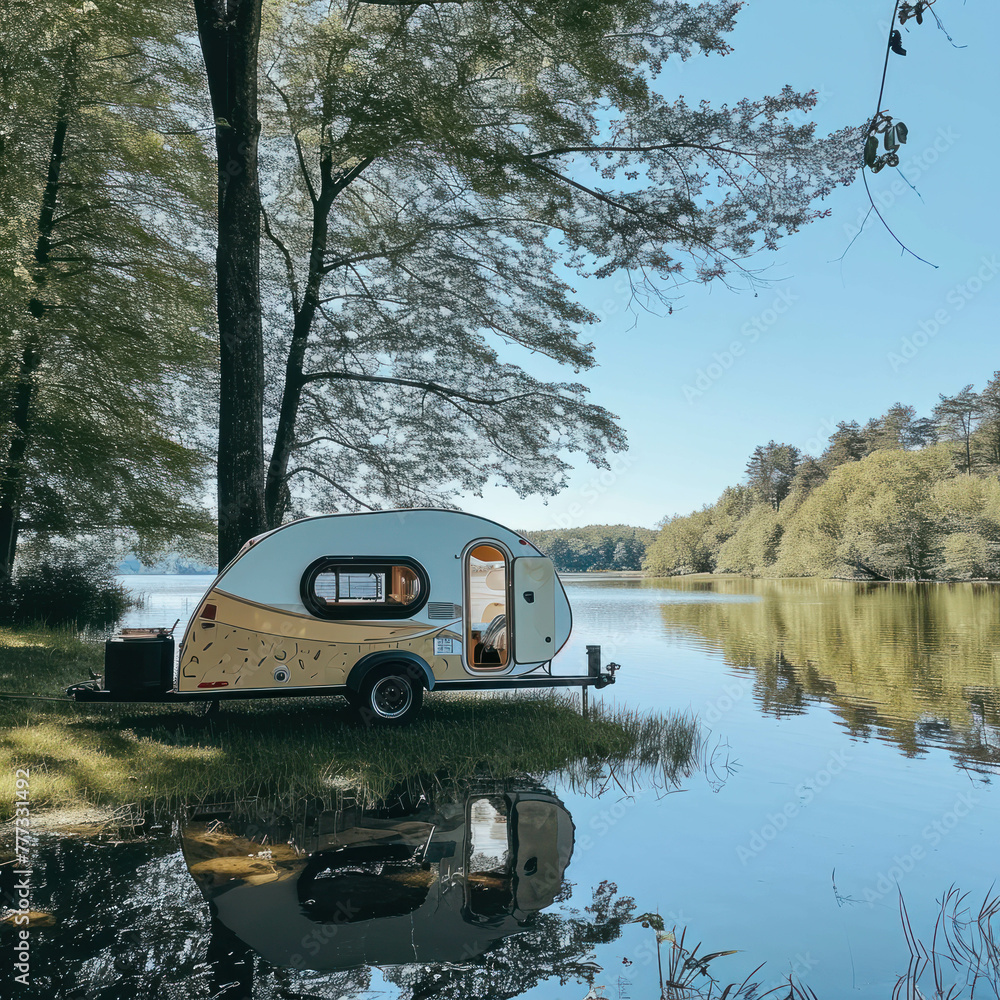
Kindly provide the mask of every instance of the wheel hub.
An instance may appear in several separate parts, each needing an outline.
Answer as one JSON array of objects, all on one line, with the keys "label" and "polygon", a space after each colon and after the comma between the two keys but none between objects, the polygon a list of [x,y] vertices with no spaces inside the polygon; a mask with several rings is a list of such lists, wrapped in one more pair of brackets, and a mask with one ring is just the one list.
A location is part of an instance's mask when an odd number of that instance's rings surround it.
[{"label": "wheel hub", "polygon": [[382,678],[376,682],[372,692],[372,706],[379,715],[385,718],[396,718],[404,714],[412,703],[412,693],[409,684],[397,677],[390,676]]}]

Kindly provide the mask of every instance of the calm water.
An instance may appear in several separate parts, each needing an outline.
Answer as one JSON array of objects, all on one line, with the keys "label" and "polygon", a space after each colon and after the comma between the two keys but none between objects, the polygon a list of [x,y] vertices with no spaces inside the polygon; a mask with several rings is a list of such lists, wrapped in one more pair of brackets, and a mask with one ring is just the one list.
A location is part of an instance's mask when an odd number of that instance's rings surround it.
[{"label": "calm water", "polygon": [[170,626],[180,618],[175,634],[179,642],[187,622],[214,580],[214,575],[178,575],[120,575],[117,580],[129,588],[141,601],[142,606],[129,612],[123,624],[130,627],[149,627]]},{"label": "calm water", "polygon": [[[890,996],[910,957],[899,916],[901,891],[914,933],[930,945],[938,902],[950,885],[967,892],[974,912],[999,875],[1000,803],[993,785],[1000,761],[1000,589],[976,586],[858,585],[837,582],[577,580],[566,584],[574,611],[574,638],[557,663],[562,672],[583,670],[586,643],[601,642],[605,656],[624,665],[616,685],[595,696],[645,708],[693,710],[709,730],[701,763],[673,794],[645,777],[622,788],[609,776],[583,791],[565,775],[403,804],[378,814],[296,815],[295,809],[227,804],[135,845],[44,839],[38,845],[34,904],[57,914],[58,928],[34,933],[35,962],[55,970],[35,996],[238,997],[275,997],[586,997],[657,997],[654,931],[616,918],[612,898],[589,912],[595,888],[610,880],[643,911],[657,911],[706,951],[740,950],[712,964],[725,983],[767,963],[756,978],[767,988],[792,971],[821,998]],[[150,596],[130,624],[169,624],[190,614],[211,578],[134,576],[126,581]],[[330,915],[339,891],[348,884],[351,898],[367,900],[353,916]],[[997,996],[996,989],[980,981],[975,996]],[[932,996],[929,972],[920,984]]]}]

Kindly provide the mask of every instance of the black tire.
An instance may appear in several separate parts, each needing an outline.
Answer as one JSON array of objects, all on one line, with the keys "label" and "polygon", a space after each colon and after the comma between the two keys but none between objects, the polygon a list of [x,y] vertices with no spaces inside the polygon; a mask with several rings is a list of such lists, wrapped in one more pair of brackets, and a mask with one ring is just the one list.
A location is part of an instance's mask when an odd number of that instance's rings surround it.
[{"label": "black tire", "polygon": [[409,724],[421,710],[424,689],[422,682],[412,675],[412,670],[406,664],[390,664],[369,672],[362,681],[355,708],[362,722],[367,725],[397,726]]}]

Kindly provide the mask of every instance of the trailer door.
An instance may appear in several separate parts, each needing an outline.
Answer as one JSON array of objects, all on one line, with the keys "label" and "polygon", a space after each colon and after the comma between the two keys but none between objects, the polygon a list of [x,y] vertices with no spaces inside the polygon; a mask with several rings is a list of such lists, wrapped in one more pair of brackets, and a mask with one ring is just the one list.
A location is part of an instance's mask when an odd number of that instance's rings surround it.
[{"label": "trailer door", "polygon": [[521,557],[513,560],[513,656],[516,663],[538,663],[550,660],[555,652],[555,571],[550,559],[542,557]]}]

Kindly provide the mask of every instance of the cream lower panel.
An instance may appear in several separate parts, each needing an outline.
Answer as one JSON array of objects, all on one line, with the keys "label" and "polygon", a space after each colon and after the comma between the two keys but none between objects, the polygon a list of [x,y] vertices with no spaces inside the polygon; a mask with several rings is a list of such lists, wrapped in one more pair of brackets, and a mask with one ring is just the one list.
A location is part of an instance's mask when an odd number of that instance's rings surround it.
[{"label": "cream lower panel", "polygon": [[[185,691],[233,688],[261,689],[342,685],[357,661],[370,653],[392,650],[405,650],[417,655],[429,665],[437,679],[468,677],[462,665],[460,652],[443,655],[435,654],[435,640],[447,640],[449,647],[460,650],[460,636],[444,626],[414,637],[351,643],[305,639],[262,632],[223,623],[198,620],[190,629],[185,640],[179,671],[179,690]],[[288,679],[280,681],[281,671],[287,671]]]}]

